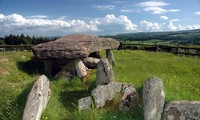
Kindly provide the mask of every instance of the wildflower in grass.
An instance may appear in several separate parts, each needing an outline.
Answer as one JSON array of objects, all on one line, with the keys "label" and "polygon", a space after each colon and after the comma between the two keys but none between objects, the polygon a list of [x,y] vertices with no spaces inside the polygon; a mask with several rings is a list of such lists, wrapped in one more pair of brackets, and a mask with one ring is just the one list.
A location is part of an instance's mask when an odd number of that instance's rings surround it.
[{"label": "wildflower in grass", "polygon": [[176,78],[176,75],[174,75],[174,78]]}]

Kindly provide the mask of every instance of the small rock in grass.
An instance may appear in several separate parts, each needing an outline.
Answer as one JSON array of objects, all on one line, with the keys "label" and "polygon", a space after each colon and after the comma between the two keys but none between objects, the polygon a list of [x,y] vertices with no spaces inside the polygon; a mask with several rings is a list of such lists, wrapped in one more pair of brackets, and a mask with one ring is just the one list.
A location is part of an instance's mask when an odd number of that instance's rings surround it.
[{"label": "small rock in grass", "polygon": [[78,100],[78,106],[80,110],[86,110],[90,109],[91,105],[92,105],[93,101],[91,96],[83,98],[82,98]]},{"label": "small rock in grass", "polygon": [[165,108],[164,115],[164,120],[200,120],[200,101],[173,101],[169,103],[168,103]]},{"label": "small rock in grass", "polygon": [[124,111],[132,111],[135,107],[137,104],[139,100],[139,96],[136,90],[133,86],[134,85],[124,83],[122,86],[121,91],[123,94],[122,99],[119,104],[119,110]]}]

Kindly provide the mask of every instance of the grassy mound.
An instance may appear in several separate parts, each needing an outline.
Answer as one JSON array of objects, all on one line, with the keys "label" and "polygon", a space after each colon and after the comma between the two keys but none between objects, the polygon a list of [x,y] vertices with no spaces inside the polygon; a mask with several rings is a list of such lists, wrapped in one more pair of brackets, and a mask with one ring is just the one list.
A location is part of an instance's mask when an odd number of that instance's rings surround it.
[{"label": "grassy mound", "polygon": [[[162,79],[163,81],[166,97],[166,102],[174,100],[200,100],[200,62],[199,58],[194,57],[178,56],[172,55],[174,54],[148,52],[142,51],[114,51],[115,58],[117,62],[116,66],[114,68],[114,72],[116,80],[120,82],[132,83],[137,89],[139,93],[141,93],[141,89],[145,80],[153,76],[156,76]],[[77,103],[80,98],[88,96],[95,87],[95,69],[87,83],[82,83],[81,79],[75,78],[69,81],[60,79],[51,79],[51,86],[52,92],[50,100],[46,109],[42,116],[42,120],[61,120],[65,119],[88,120],[88,119],[95,120],[119,119],[124,120],[134,119],[135,120],[140,120],[143,118],[142,109],[142,103],[139,103],[135,111],[130,112],[130,113],[118,111],[118,97],[114,100],[109,102],[104,108],[96,110],[93,106],[91,110],[85,111],[79,111],[77,107]],[[38,77],[40,72],[35,66],[35,64],[31,61],[32,53],[28,52],[0,52],[0,114],[0,119],[7,120],[13,119],[16,120],[20,120],[22,115],[26,100],[29,92],[34,82]]]}]

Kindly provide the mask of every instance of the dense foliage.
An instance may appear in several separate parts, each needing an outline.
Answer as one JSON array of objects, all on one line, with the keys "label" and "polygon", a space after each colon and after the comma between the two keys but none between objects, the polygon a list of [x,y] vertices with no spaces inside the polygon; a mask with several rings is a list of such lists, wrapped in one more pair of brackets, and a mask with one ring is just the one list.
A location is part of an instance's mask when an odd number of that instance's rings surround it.
[{"label": "dense foliage", "polygon": [[0,45],[26,45],[35,44],[33,45],[37,44],[42,43],[53,40],[57,39],[59,37],[34,37],[36,36],[31,37],[27,35],[26,37],[24,34],[18,35],[14,35],[10,34],[10,35],[3,37],[5,38],[0,38]]},{"label": "dense foliage", "polygon": [[127,41],[141,41],[156,40],[170,41],[171,44],[189,45],[200,45],[200,30],[188,30],[186,31],[181,31],[159,32],[148,32],[134,33],[120,34],[113,36],[109,36],[107,37],[112,37],[119,40]]}]

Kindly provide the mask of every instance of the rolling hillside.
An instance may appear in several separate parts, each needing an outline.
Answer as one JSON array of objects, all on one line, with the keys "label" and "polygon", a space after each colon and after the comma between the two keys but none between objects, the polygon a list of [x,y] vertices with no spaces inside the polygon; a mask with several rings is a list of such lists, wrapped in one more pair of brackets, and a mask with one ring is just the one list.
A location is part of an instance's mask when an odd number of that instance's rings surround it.
[{"label": "rolling hillside", "polygon": [[188,45],[200,45],[200,29],[198,29],[196,30],[177,31],[161,32],[146,32],[134,33],[120,34],[112,36],[107,36],[105,37],[110,37],[123,41],[138,41],[142,42],[151,41],[162,41],[166,43],[166,42],[170,44]]}]

